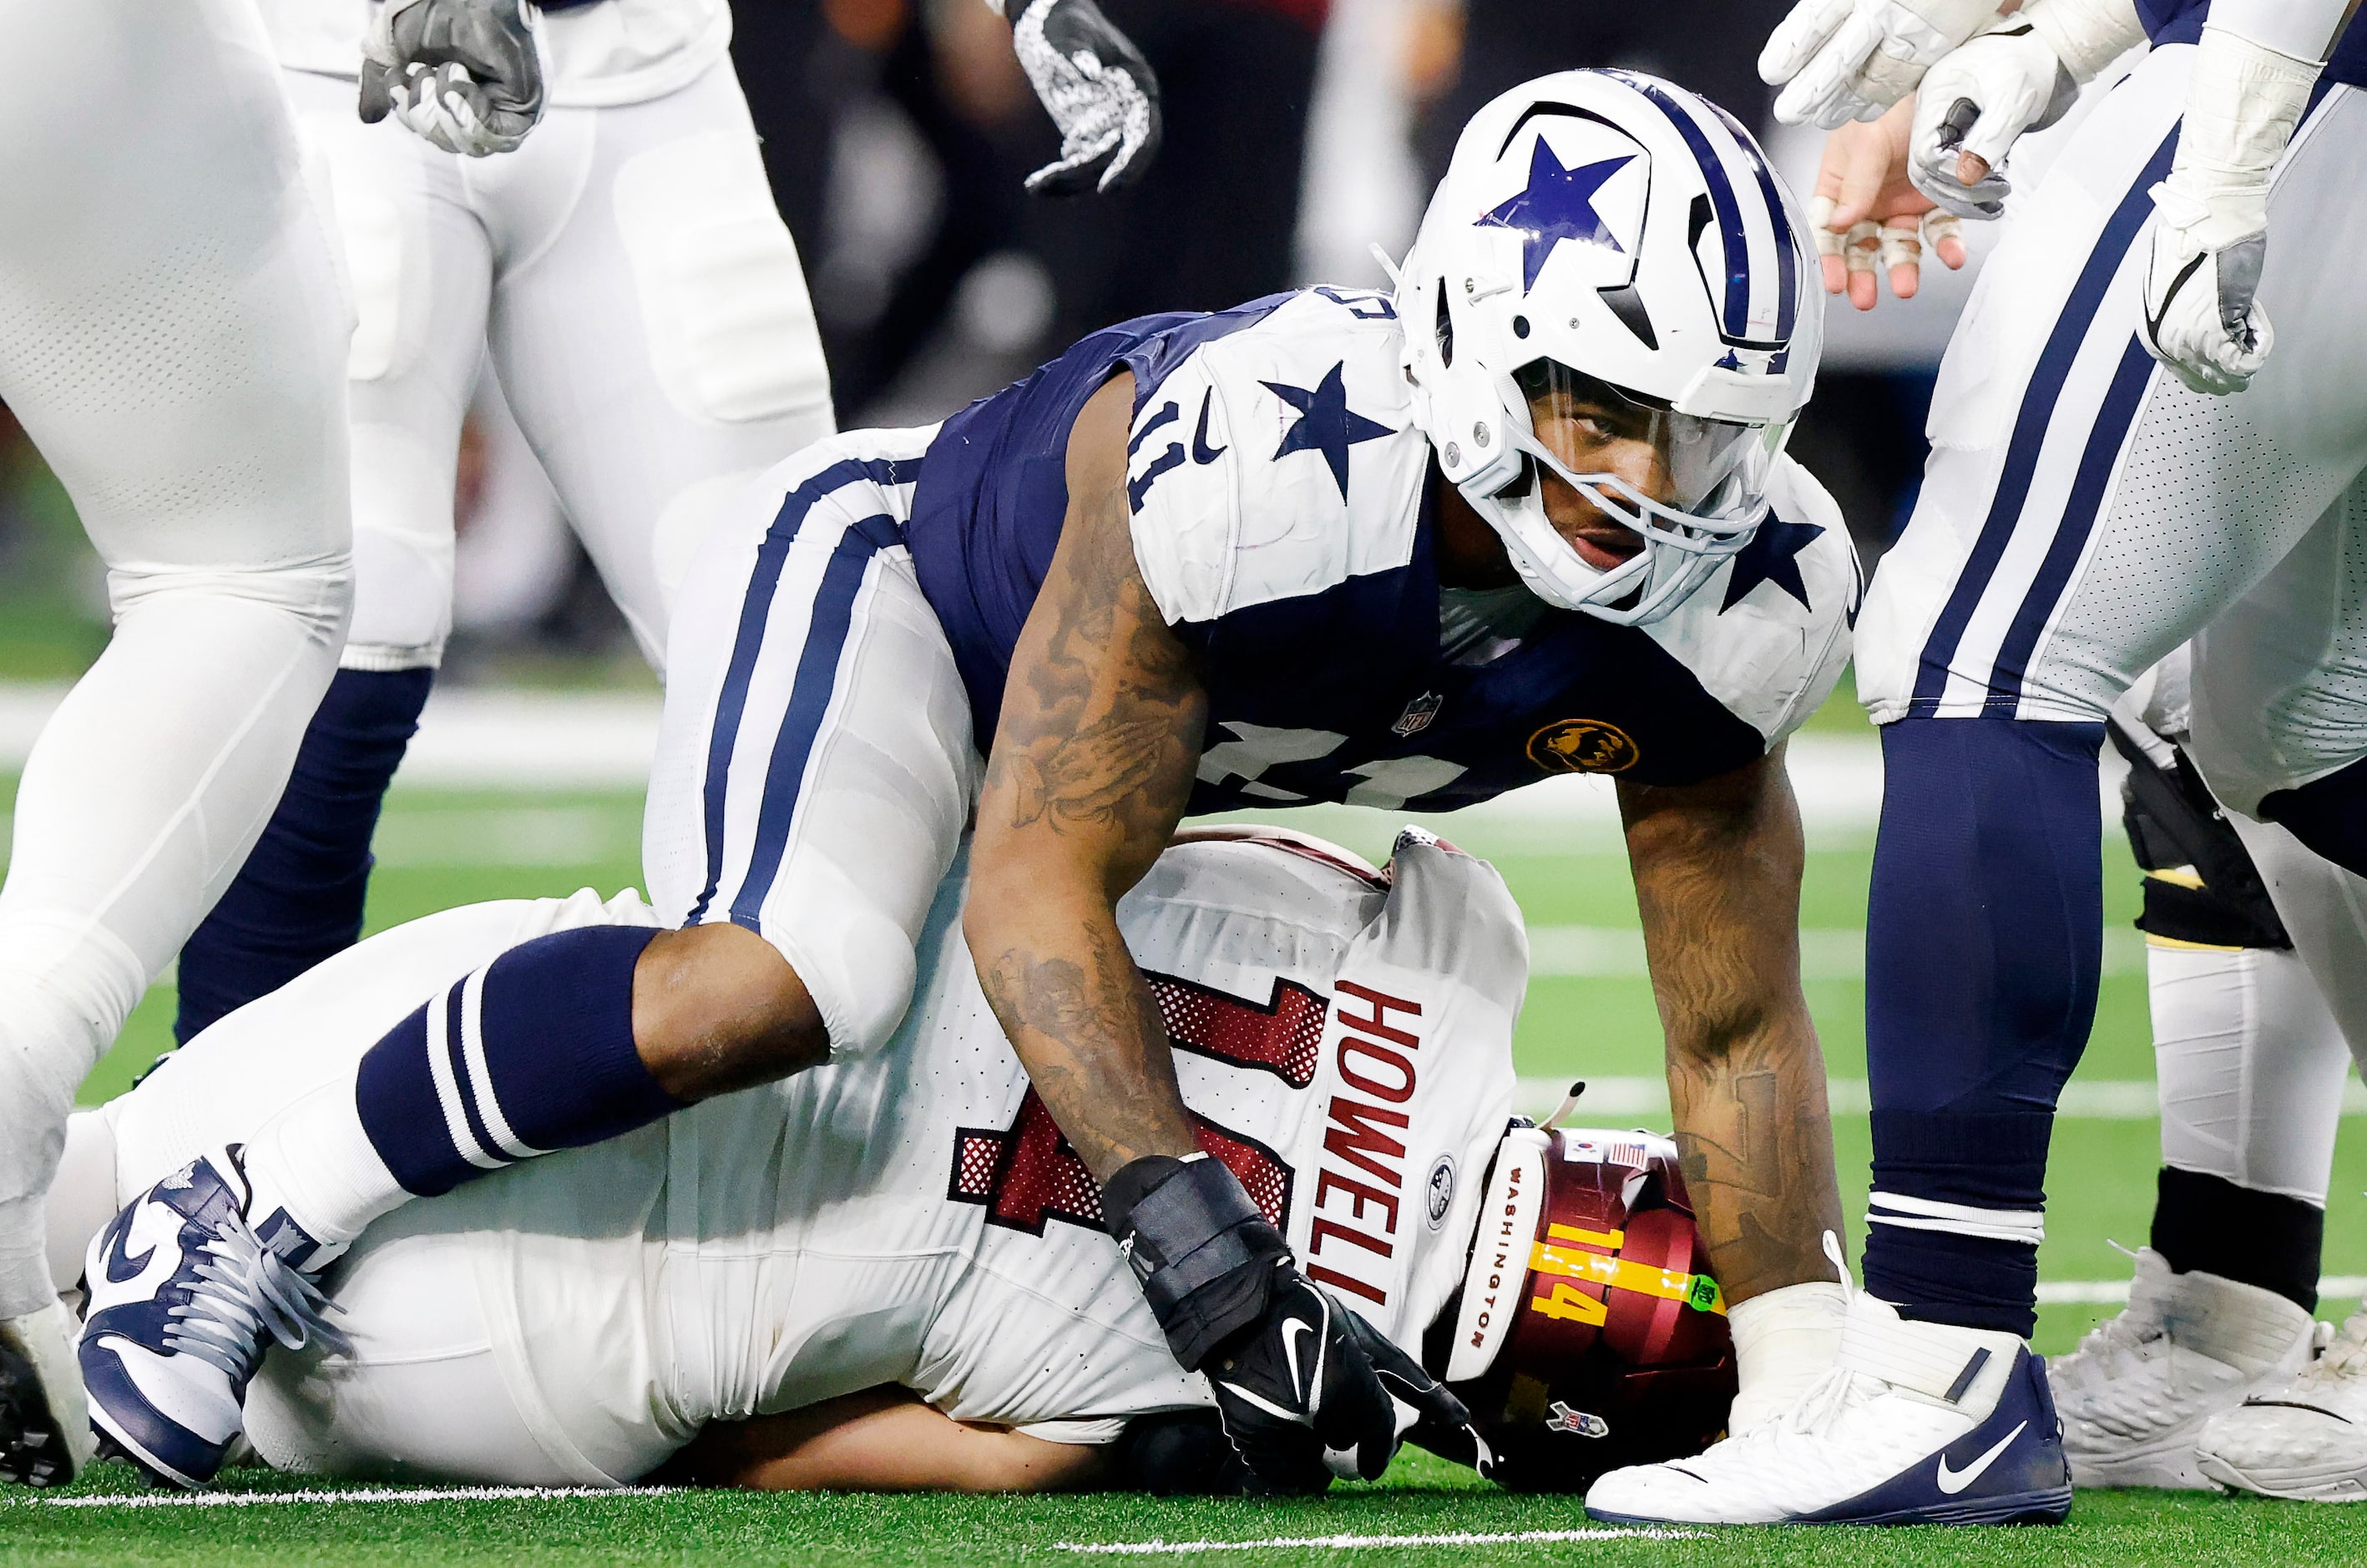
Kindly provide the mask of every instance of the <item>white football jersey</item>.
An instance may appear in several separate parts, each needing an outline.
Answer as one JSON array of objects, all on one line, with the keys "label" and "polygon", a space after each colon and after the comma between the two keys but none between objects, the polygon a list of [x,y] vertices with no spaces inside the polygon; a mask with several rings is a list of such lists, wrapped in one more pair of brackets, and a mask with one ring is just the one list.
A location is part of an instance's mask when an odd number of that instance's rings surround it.
[{"label": "white football jersey", "polygon": [[[552,108],[590,108],[646,101],[685,87],[727,51],[732,30],[728,0],[596,0],[545,12],[541,22],[546,93]],[[280,63],[289,69],[348,77],[357,77],[364,37],[374,17],[373,0],[257,0]]]}]

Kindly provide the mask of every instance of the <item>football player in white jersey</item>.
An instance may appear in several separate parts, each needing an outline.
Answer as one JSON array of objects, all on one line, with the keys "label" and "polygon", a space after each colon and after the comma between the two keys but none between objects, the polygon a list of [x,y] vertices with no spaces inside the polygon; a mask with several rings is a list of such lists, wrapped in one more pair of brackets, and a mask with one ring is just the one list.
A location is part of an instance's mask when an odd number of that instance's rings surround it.
[{"label": "football player in white jersey", "polygon": [[[349,358],[357,605],[340,670],[308,733],[289,787],[245,868],[181,953],[176,1034],[181,1039],[352,942],[360,931],[378,809],[425,701],[451,626],[455,474],[462,418],[487,358],[563,508],[643,653],[663,675],[669,608],[717,500],[834,428],[828,374],[796,246],[776,210],[732,62],[728,0],[263,0],[289,99],[330,176],[359,317]],[[1156,89],[1148,68],[1088,0],[1044,0],[1016,17],[1015,42],[1072,144],[1034,183],[1055,189],[1098,173],[1105,185],[1139,172],[1156,139]]]},{"label": "football player in white jersey", "polygon": [[232,876],[284,786],[304,725],[332,675],[351,598],[343,358],[349,322],[324,217],[309,185],[264,37],[249,0],[190,0],[174,5],[14,0],[1,10],[16,70],[0,117],[0,394],[59,477],[106,567],[114,635],[40,736],[16,796],[13,848],[0,901],[0,1482],[68,1480],[86,1448],[86,1421],[66,1332],[35,1252],[40,1208],[75,1092],[130,1010]]},{"label": "football player in white jersey", "polygon": [[[323,1279],[334,1329],[301,1354],[276,1353],[248,1392],[245,1426],[264,1460],[304,1473],[434,1475],[495,1483],[613,1486],[663,1473],[746,1484],[1025,1489],[1150,1483],[1172,1491],[1215,1480],[1116,1443],[1136,1417],[1208,1409],[1209,1381],[1181,1370],[1104,1224],[1095,1182],[1059,1135],[981,992],[959,933],[957,871],[923,927],[915,1004],[881,1051],[712,1101],[611,1142],[527,1165],[377,1222]],[[1512,1117],[1512,1034],[1526,986],[1521,915],[1492,868],[1408,829],[1387,872],[1316,840],[1236,828],[1187,835],[1120,903],[1120,924],[1166,1018],[1196,1132],[1365,1328],[1424,1440],[1509,1483],[1571,1490],[1616,1457],[1692,1453],[1723,1427],[1733,1373],[1721,1296],[1703,1267],[1673,1146],[1648,1134],[1540,1131]],[[657,915],[630,892],[604,903],[587,890],[572,899],[463,907],[376,937],[210,1029],[129,1096],[78,1119],[51,1216],[61,1278],[137,1267],[157,1221],[187,1224],[213,1187],[182,1181],[176,1209],[109,1227],[118,1205],[344,1074],[402,1013],[523,941],[565,928],[653,926]],[[1414,1363],[1423,1357],[1480,1411],[1470,1429]]]},{"label": "football player in white jersey", "polygon": [[[1345,1320],[1316,1310],[1324,1258],[1292,1248],[1224,1165],[1198,1159],[1161,1017],[1118,937],[1114,911],[1187,811],[1324,800],[1444,810],[1568,771],[1616,776],[1665,1027],[1679,1139],[1713,1264],[1734,1301],[1743,1423],[1821,1375],[1842,1309],[1820,1242],[1840,1225],[1819,1052],[1796,976],[1801,836],[1781,744],[1829,692],[1848,653],[1857,563],[1830,498],[1780,449],[1814,380],[1821,326],[1801,221],[1747,132],[1692,94],[1632,73],[1568,73],[1515,89],[1474,118],[1392,296],[1326,288],[1116,325],[937,428],[834,437],[777,468],[716,522],[678,603],[644,852],[663,932],[604,926],[540,937],[387,1038],[207,1179],[243,1195],[218,1239],[286,1290],[381,1213],[504,1165],[662,1117],[684,1102],[878,1051],[907,1010],[929,903],[975,820],[968,931],[985,988],[1056,1125],[1081,1155],[1180,1365],[1229,1369],[1216,1389],[1229,1433],[1269,1483],[1301,1484],[1323,1447],[1365,1449],[1388,1413],[1376,1394],[1326,1406],[1319,1432],[1288,1367],[1308,1332],[1344,1368],[1365,1358]],[[161,1339],[155,1302],[187,1288],[186,1262],[153,1278],[98,1280],[82,1358],[102,1424],[161,1473],[202,1480],[233,1432],[260,1320],[237,1317],[212,1359]]]},{"label": "football player in white jersey", "polygon": [[[2054,1107],[2093,1021],[2101,935],[2096,759],[2109,710],[2148,666],[2193,640],[2194,728],[2185,750],[2217,799],[2352,870],[2367,870],[2367,558],[2352,541],[2367,494],[2367,403],[2351,371],[2367,330],[2345,269],[2361,239],[2367,35],[2337,32],[2342,7],[2236,0],[2138,7],[2125,0],[2037,0],[1931,63],[1982,18],[1965,14],[1913,47],[1931,6],[1863,6],[1860,17],[1920,16],[1874,54],[1912,67],[1883,91],[1894,98],[1929,67],[1900,154],[1920,190],[1969,217],[2011,217],[1955,331],[1934,392],[1926,472],[1914,514],[1870,590],[1858,648],[1859,689],[1884,734],[1885,802],[1868,915],[1867,1033],[1874,1157],[1861,1333],[1853,1316],[1840,1371],[1763,1443],[1726,1445],[1694,1464],[1608,1476],[1589,1501],[1607,1517],[1740,1522],[1838,1518],[1971,1522],[2061,1516],[2068,1494],[2052,1483],[1996,1491],[1997,1475],[2030,1461],[2036,1425],[1989,1381],[1999,1360],[2027,1356]],[[2072,132],[2042,179],[2007,201],[2004,149],[2112,61],[2150,39],[2154,48]],[[2263,1371],[2291,1350],[2300,1325],[2271,1308],[2265,1315]],[[2308,326],[2269,355],[2268,310]],[[1883,102],[1852,86],[1829,101]],[[2282,239],[2263,252],[2271,207]]]}]

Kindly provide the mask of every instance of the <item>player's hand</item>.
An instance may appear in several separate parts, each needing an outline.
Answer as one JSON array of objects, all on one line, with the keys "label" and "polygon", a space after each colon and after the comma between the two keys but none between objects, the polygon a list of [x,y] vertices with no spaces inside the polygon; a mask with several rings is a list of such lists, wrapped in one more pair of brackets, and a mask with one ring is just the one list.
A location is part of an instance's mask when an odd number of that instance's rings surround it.
[{"label": "player's hand", "polygon": [[527,0],[385,0],[366,40],[360,76],[359,118],[373,124],[390,115],[443,151],[478,157],[516,150],[542,115],[546,98],[535,35],[539,11]]},{"label": "player's hand", "polygon": [[1401,1432],[1421,1415],[1454,1426],[1468,1423],[1461,1403],[1417,1364],[1301,1274],[1281,1236],[1223,1164],[1198,1152],[1183,1159],[1156,1155],[1137,1159],[1114,1173],[1102,1190],[1106,1219],[1181,1366],[1207,1375],[1228,1437],[1262,1488],[1285,1494],[1321,1491],[1335,1475],[1377,1476],[1387,1466]]},{"label": "player's hand", "polygon": [[1026,177],[1025,188],[1039,195],[1070,195],[1092,188],[1103,193],[1138,181],[1157,151],[1162,134],[1158,84],[1149,65],[1129,40],[1113,26],[1091,0],[1012,0],[1025,6],[1014,20],[1014,50],[1040,102],[1062,134],[1061,156]]},{"label": "player's hand", "polygon": [[2263,267],[2272,174],[2304,113],[2321,68],[2207,23],[2196,49],[2178,146],[2169,176],[2150,191],[2156,209],[2141,338],[2150,353],[2195,392],[2221,395],[2241,391],[2266,362],[2274,340],[2267,314],[2255,298]]},{"label": "player's hand", "polygon": [[1758,69],[1764,82],[1784,86],[1774,104],[1775,118],[1786,123],[1813,122],[1829,131],[1854,119],[1871,121],[1915,88],[1924,72],[1985,25],[1998,10],[1998,0],[1798,0],[1775,29],[1759,57]]},{"label": "player's hand", "polygon": [[1843,125],[1827,139],[1808,215],[1829,294],[1847,294],[1857,311],[1871,311],[1878,301],[1877,267],[1886,274],[1894,296],[1904,301],[1919,290],[1921,256],[1928,245],[1950,269],[1961,268],[1966,256],[1956,216],[1938,209],[1909,182],[1907,163],[1908,134],[1916,102],[1909,98],[1871,124]]},{"label": "player's hand", "polygon": [[1267,1312],[1205,1368],[1229,1437],[1252,1476],[1266,1492],[1293,1494],[1320,1492],[1335,1478],[1375,1480],[1386,1470],[1404,1430],[1424,1416],[1454,1426],[1468,1423],[1461,1403],[1403,1352],[1285,1260],[1277,1264],[1275,1287]]},{"label": "player's hand", "polygon": [[2153,187],[2157,216],[2146,284],[2145,321],[2141,337],[2147,350],[2195,392],[2219,396],[2241,391],[2265,363],[2273,345],[2273,327],[2255,296],[2265,256],[2266,231],[2230,235],[2206,203],[2184,196],[2166,183]]},{"label": "player's hand", "polygon": [[1998,219],[2011,187],[2002,170],[2008,152],[2025,131],[2051,126],[2077,100],[2078,85],[2054,49],[2026,24],[2005,27],[1970,40],[1931,68],[1918,90],[1908,146],[1908,176],[1918,191],[1957,216],[1980,220]]}]

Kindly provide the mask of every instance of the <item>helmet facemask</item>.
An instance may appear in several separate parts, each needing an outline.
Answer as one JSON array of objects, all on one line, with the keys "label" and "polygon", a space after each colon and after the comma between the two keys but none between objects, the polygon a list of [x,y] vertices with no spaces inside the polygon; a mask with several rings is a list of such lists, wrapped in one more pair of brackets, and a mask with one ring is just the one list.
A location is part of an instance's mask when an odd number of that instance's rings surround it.
[{"label": "helmet facemask", "polygon": [[[1467,499],[1503,539],[1513,565],[1531,590],[1550,603],[1620,624],[1647,624],[1666,616],[1750,540],[1767,512],[1766,483],[1787,427],[1687,415],[1546,358],[1501,378],[1507,438],[1523,459],[1510,481],[1490,486],[1485,478],[1460,486]],[[1597,561],[1557,527],[1548,513],[1549,474],[1605,520],[1635,537],[1625,560]]]}]

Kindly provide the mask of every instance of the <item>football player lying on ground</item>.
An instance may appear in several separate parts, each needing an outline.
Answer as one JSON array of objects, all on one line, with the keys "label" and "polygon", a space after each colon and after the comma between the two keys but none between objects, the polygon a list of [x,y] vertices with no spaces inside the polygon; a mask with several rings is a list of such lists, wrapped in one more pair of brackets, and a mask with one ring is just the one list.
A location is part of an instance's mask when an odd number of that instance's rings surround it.
[{"label": "football player lying on ground", "polygon": [[[959,932],[957,873],[923,926],[916,1002],[883,1048],[511,1171],[377,1221],[322,1278],[333,1310],[284,1303],[313,1343],[269,1356],[247,1392],[246,1426],[263,1460],[301,1472],[604,1486],[651,1477],[760,1487],[1203,1490],[1238,1484],[1205,1379],[1181,1369],[1104,1221],[1095,1184],[1056,1130],[980,991]],[[1607,1463],[1696,1452],[1723,1427],[1734,1378],[1722,1301],[1705,1272],[1672,1145],[1649,1134],[1550,1132],[1512,1120],[1512,1035],[1526,982],[1520,914],[1492,868],[1409,829],[1387,874],[1315,840],[1221,829],[1170,848],[1118,908],[1118,922],[1167,1022],[1195,1133],[1329,1287],[1350,1330],[1396,1381],[1419,1439],[1515,1485],[1580,1488]],[[234,1196],[189,1166],[353,1064],[405,1011],[519,943],[557,930],[651,928],[656,915],[629,892],[604,904],[590,893],[449,910],[377,937],[210,1028],[128,1096],[78,1118],[51,1223],[59,1273],[172,1270],[179,1224],[202,1225]],[[1469,1401],[1475,1429],[1410,1359],[1418,1353]],[[1361,1375],[1310,1350],[1303,1365],[1317,1383]],[[115,1208],[157,1182],[163,1202]],[[1287,1484],[1320,1487],[1321,1460]]]},{"label": "football player lying on ground", "polygon": [[[1836,1352],[1841,1301],[1819,1242],[1840,1226],[1820,1055],[1798,981],[1796,923],[1803,846],[1781,743],[1827,696],[1846,659],[1857,563],[1830,498],[1779,449],[1813,382],[1820,330],[1800,220],[1749,136],[1700,98],[1639,74],[1571,72],[1516,88],[1468,126],[1392,297],[1318,288],[1212,314],[1145,317],[1093,335],[1026,380],[934,429],[847,433],[788,460],[715,524],[678,600],[644,852],[658,925],[554,932],[467,980],[246,1142],[243,1168],[199,1165],[235,1209],[167,1268],[96,1285],[81,1359],[101,1426],[159,1474],[199,1483],[221,1462],[265,1329],[242,1301],[290,1291],[383,1212],[538,1153],[594,1142],[728,1091],[878,1052],[908,1007],[923,917],[975,820],[966,930],[984,989],[1058,1130],[1074,1148],[1181,1367],[1211,1367],[1226,1429],[1269,1483],[1306,1475],[1323,1448],[1382,1450],[1393,1422],[1353,1325],[1310,1287],[1359,1244],[1322,1229],[1294,1250],[1222,1161],[1200,1159],[1156,998],[1119,942],[1114,912],[1186,812],[1326,801],[1443,811],[1571,770],[1615,774],[1668,1051],[1677,1133],[1714,1267],[1736,1303],[1742,1425],[1815,1382]],[[1357,1393],[1313,1409],[1292,1352],[1315,1329]],[[188,1293],[215,1254],[237,1256],[249,1290]],[[164,1337],[168,1294],[217,1355]]]}]

